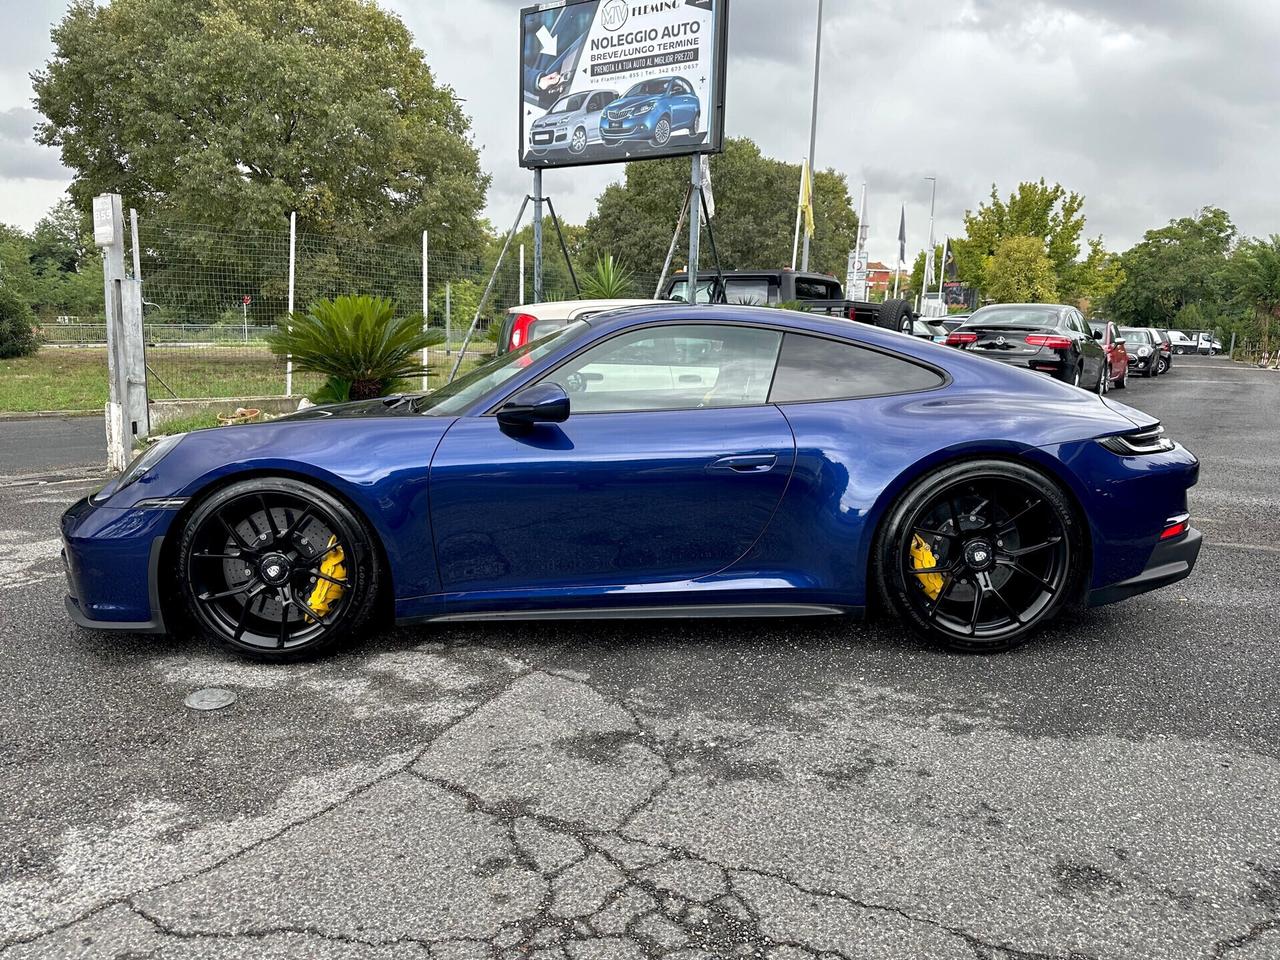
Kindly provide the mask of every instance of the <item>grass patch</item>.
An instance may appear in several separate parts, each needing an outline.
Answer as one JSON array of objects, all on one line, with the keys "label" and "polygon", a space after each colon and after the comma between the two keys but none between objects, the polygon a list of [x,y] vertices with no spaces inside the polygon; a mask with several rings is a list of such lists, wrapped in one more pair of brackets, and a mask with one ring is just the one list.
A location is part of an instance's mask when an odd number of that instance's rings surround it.
[{"label": "grass patch", "polygon": [[[251,344],[208,347],[155,347],[148,349],[149,391],[151,400],[283,396],[286,364],[261,345]],[[107,399],[107,355],[104,347],[64,348],[45,347],[32,357],[0,360],[0,412],[31,412],[51,410],[101,410]],[[323,376],[295,371],[292,387],[295,397],[307,394],[321,387]],[[443,383],[450,367],[441,351],[432,353],[431,386]],[[467,371],[478,362],[468,355],[461,372]]]}]

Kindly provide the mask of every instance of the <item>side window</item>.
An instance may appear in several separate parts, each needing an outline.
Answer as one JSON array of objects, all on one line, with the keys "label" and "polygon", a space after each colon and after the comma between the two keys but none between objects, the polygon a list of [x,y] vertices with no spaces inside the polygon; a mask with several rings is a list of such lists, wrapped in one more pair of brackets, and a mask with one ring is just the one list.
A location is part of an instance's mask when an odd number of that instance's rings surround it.
[{"label": "side window", "polygon": [[941,385],[944,379],[935,372],[908,360],[853,345],[811,336],[789,333],[785,335],[769,400],[773,403],[844,399],[925,390]]},{"label": "side window", "polygon": [[711,407],[765,405],[782,337],[778,331],[723,325],[691,324],[649,328],[625,333],[589,349],[548,375],[543,382],[559,383],[570,396],[574,413],[592,413],[689,409]]},{"label": "side window", "polygon": [[812,278],[803,278],[797,277],[795,281],[795,297],[797,301],[827,300],[838,299],[836,291],[837,287],[835,283]]}]

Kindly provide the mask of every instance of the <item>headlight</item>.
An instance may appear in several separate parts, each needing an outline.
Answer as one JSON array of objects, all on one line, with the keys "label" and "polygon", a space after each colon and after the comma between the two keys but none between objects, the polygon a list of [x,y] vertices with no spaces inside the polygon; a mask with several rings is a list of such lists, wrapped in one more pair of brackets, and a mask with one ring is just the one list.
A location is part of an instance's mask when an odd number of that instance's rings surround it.
[{"label": "headlight", "polygon": [[1143,357],[1147,357],[1151,352],[1151,348],[1143,346],[1139,348],[1138,352],[1138,356]]},{"label": "headlight", "polygon": [[655,104],[651,102],[650,103],[646,103],[639,106],[634,110],[634,115],[638,116],[646,114],[654,110]]},{"label": "headlight", "polygon": [[93,503],[101,503],[139,479],[155,466],[175,447],[186,434],[176,434],[164,438],[150,445],[138,455],[134,459],[121,475],[106,485],[97,493],[90,498]]}]

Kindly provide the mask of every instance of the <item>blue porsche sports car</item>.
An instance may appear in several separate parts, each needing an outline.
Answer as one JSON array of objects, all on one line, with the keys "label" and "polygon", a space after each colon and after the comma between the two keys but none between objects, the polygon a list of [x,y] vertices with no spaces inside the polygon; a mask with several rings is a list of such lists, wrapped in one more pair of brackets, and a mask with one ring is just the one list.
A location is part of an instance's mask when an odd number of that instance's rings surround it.
[{"label": "blue porsche sports car", "polygon": [[62,520],[72,619],[88,628],[160,632],[185,623],[247,654],[280,660],[315,652],[356,636],[380,612],[403,622],[486,619],[861,614],[874,604],[890,608],[918,634],[955,649],[987,651],[1013,647],[1064,608],[1108,603],[1176,581],[1191,572],[1201,537],[1189,524],[1185,492],[1197,481],[1198,462],[1145,414],[1063,383],[895,332],[814,315],[751,307],[673,305],[622,310],[580,321],[495,359],[433,393],[317,407],[269,423],[199,431],[157,442],[100,492],[70,508]]}]

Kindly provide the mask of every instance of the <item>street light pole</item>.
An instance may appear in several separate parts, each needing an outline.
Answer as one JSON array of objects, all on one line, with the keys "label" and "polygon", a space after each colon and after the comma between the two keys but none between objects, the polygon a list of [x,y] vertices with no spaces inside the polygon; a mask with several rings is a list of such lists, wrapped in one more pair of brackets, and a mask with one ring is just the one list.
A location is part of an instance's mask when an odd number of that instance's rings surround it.
[{"label": "street light pole", "polygon": [[[823,11],[823,0],[818,0],[817,22],[811,127],[810,146],[808,157],[810,176],[810,204],[816,208],[816,168],[814,163],[818,109],[821,46]],[[806,272],[809,268],[810,235],[806,232],[804,240],[801,269]]]}]

